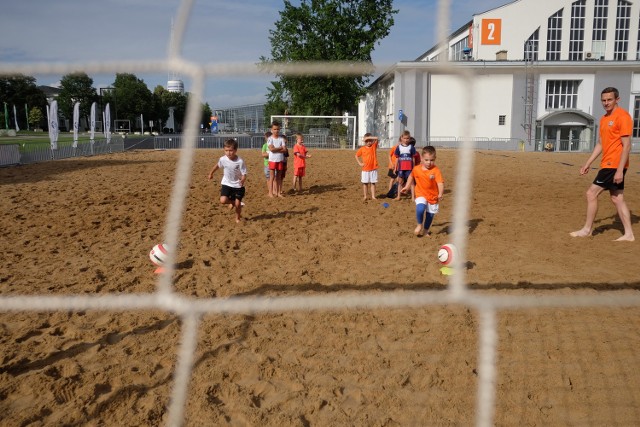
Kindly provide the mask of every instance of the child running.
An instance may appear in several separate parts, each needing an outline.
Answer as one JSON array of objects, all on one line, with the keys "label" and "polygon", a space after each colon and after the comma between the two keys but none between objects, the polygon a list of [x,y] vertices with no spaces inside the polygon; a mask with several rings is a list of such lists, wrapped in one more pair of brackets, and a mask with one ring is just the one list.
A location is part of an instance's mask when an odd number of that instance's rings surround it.
[{"label": "child running", "polygon": [[368,190],[370,190],[371,198],[372,200],[376,200],[375,189],[377,181],[377,171],[378,167],[377,154],[378,138],[374,136],[370,133],[366,133],[363,138],[365,145],[359,148],[355,155],[356,160],[362,168],[361,179],[364,197],[363,201],[366,201],[368,196]]},{"label": "child running", "polygon": [[427,146],[422,149],[422,155],[421,164],[414,167],[401,192],[404,193],[411,189],[411,185],[415,182],[415,191],[416,215],[417,225],[414,231],[415,236],[421,236],[425,233],[429,235],[429,230],[434,217],[438,212],[439,208],[439,203],[442,199],[444,194],[444,181],[440,169],[435,165],[436,155],[436,149],[432,146]]},{"label": "child running", "polygon": [[224,149],[225,155],[220,158],[208,175],[208,179],[212,180],[215,172],[219,169],[223,169],[223,176],[221,182],[220,199],[220,203],[224,205],[229,205],[230,209],[235,207],[236,219],[236,224],[241,222],[241,214],[245,192],[244,184],[246,179],[247,171],[244,161],[237,155],[238,143],[233,139],[229,139],[224,142]]},{"label": "child running", "polygon": [[293,149],[294,159],[294,168],[293,181],[292,185],[293,187],[293,191],[302,191],[302,179],[305,175],[306,165],[306,159],[312,156],[308,154],[306,146],[304,144],[304,136],[299,132],[295,134],[296,138],[296,142]]}]

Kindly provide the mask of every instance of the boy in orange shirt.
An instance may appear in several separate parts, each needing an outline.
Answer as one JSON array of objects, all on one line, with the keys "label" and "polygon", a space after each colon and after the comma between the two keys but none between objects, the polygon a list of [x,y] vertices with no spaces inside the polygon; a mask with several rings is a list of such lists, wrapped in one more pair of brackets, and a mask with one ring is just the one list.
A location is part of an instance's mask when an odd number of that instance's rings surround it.
[{"label": "boy in orange shirt", "polygon": [[377,156],[378,138],[374,136],[370,133],[366,133],[363,138],[365,145],[359,148],[355,155],[356,160],[362,168],[361,179],[364,197],[365,202],[367,199],[368,190],[370,189],[371,199],[376,201],[375,188],[378,178],[377,173],[378,165]]},{"label": "boy in orange shirt", "polygon": [[439,212],[439,202],[442,200],[444,192],[444,181],[440,169],[435,165],[436,155],[436,149],[432,146],[427,146],[422,149],[422,155],[421,164],[414,167],[401,192],[405,193],[410,190],[413,183],[415,183],[415,191],[416,215],[417,225],[414,231],[415,236],[420,236],[424,233],[430,234],[429,229],[432,223],[434,216]]},{"label": "boy in orange shirt", "polygon": [[307,153],[307,149],[304,143],[304,136],[299,132],[295,134],[296,138],[296,143],[293,149],[294,161],[293,191],[302,191],[302,179],[305,175],[306,165],[306,159],[311,157],[311,155]]}]

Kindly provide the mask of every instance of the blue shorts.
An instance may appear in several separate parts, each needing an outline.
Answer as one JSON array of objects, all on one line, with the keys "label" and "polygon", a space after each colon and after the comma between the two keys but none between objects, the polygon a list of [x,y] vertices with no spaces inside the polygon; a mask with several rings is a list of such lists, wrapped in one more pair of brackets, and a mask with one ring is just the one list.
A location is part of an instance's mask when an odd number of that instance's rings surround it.
[{"label": "blue shorts", "polygon": [[397,171],[397,177],[401,179],[406,182],[410,175],[412,171],[410,170],[399,170],[401,171]]}]

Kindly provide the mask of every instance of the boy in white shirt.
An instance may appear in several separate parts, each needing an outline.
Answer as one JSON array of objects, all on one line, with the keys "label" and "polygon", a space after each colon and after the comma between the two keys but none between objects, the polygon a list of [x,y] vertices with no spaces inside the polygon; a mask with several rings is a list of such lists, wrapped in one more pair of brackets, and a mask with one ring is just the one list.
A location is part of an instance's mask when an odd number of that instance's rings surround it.
[{"label": "boy in white shirt", "polygon": [[245,189],[244,184],[246,179],[247,171],[244,161],[237,155],[238,143],[234,139],[230,139],[224,142],[224,149],[225,155],[221,157],[211,170],[208,176],[209,181],[213,179],[213,175],[218,169],[223,168],[223,175],[221,183],[220,198],[220,203],[224,205],[230,205],[230,209],[235,207],[236,217],[236,223],[240,223],[241,219],[241,211],[244,204],[242,200],[245,194]]}]

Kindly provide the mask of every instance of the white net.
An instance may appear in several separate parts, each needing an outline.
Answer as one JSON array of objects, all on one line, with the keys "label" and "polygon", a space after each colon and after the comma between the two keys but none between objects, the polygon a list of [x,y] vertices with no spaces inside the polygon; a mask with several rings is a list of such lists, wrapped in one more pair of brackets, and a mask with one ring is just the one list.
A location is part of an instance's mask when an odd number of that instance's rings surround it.
[{"label": "white net", "polygon": [[[461,310],[472,309],[476,317],[469,321],[478,331],[478,342],[465,344],[476,345],[477,368],[467,381],[456,382],[449,388],[435,369],[427,383],[444,394],[459,397],[468,407],[456,421],[473,421],[479,426],[490,426],[496,423],[496,406],[501,401],[513,402],[513,408],[523,408],[532,400],[541,414],[565,403],[567,408],[575,408],[581,397],[591,402],[589,395],[575,396],[571,395],[576,379],[583,382],[581,392],[586,394],[590,384],[590,372],[581,365],[580,357],[555,361],[566,364],[561,378],[547,378],[551,382],[557,381],[553,393],[542,398],[533,389],[527,394],[515,383],[533,381],[532,375],[518,378],[508,372],[516,364],[521,375],[531,358],[544,358],[548,360],[580,350],[578,354],[588,358],[586,349],[566,348],[559,354],[559,347],[568,345],[560,341],[560,326],[541,332],[536,325],[537,320],[550,316],[567,323],[570,333],[584,338],[583,345],[614,353],[612,364],[619,368],[608,381],[614,384],[616,375],[621,376],[626,396],[617,402],[617,395],[610,398],[610,408],[602,414],[589,412],[586,418],[567,409],[553,421],[579,424],[604,425],[620,410],[629,416],[618,420],[638,419],[637,401],[640,395],[636,374],[624,369],[635,356],[624,353],[629,347],[637,349],[638,336],[631,331],[611,339],[630,340],[617,352],[597,341],[578,325],[571,323],[573,313],[582,310],[600,310],[603,316],[617,315],[622,323],[627,309],[640,307],[640,297],[630,285],[630,292],[540,293],[532,295],[522,288],[515,292],[472,292],[467,282],[466,271],[469,236],[470,208],[473,197],[474,152],[472,145],[463,145],[456,154],[455,192],[451,223],[452,241],[461,252],[453,267],[457,273],[451,276],[446,289],[412,288],[377,289],[373,286],[360,290],[345,285],[346,290],[325,294],[306,291],[286,296],[259,296],[249,291],[227,298],[189,294],[188,289],[177,292],[175,281],[180,272],[176,269],[177,251],[171,252],[165,272],[158,277],[157,287],[149,292],[129,293],[124,289],[115,289],[97,292],[78,291],[68,295],[51,295],[45,292],[34,295],[3,293],[0,297],[0,310],[7,312],[30,312],[83,313],[87,311],[131,312],[144,310],[179,316],[181,320],[175,368],[172,373],[167,416],[162,421],[170,426],[180,426],[188,418],[189,398],[199,392],[211,394],[210,405],[217,405],[216,384],[205,390],[189,391],[193,371],[204,363],[205,355],[214,350],[198,350],[202,342],[217,347],[228,341],[220,334],[218,343],[198,332],[211,327],[210,316],[233,323],[234,316],[264,316],[269,318],[275,327],[290,327],[277,323],[277,314],[295,312],[311,317],[327,312],[360,313],[374,310],[388,314],[400,309],[423,316],[425,306],[441,323],[435,326],[426,325],[435,318],[422,318],[425,322],[419,328],[444,327],[453,317],[437,310],[451,307],[462,318],[467,316]],[[192,181],[200,119],[200,104],[206,78],[221,76],[250,76],[260,74],[325,75],[350,74],[384,70],[385,66],[373,70],[369,64],[335,63],[313,63],[260,66],[219,62],[202,64],[183,60],[179,52],[193,1],[183,0],[175,22],[175,42],[164,61],[156,61],[19,64],[0,64],[0,74],[65,74],[81,69],[88,73],[127,72],[160,72],[170,70],[191,78],[190,98],[184,127],[185,133],[175,168],[167,167],[165,172],[173,175],[171,193],[166,202],[167,209],[163,240],[175,248],[180,247],[189,224],[184,221]],[[473,72],[451,67],[444,61],[440,70],[456,74],[467,83],[466,99],[461,106],[470,106],[474,97]],[[391,359],[396,355],[412,351],[417,343],[409,340],[394,347],[390,337],[387,342],[363,342],[373,348],[386,348]],[[439,39],[444,39],[449,20],[450,1],[440,0],[439,5]],[[339,333],[332,324],[326,330],[319,327],[314,335],[321,341],[306,345],[306,353],[322,352],[322,335]],[[24,365],[15,364],[3,370],[2,375],[17,375],[43,366],[43,361]],[[532,318],[531,327],[510,328],[508,322],[514,312]],[[463,366],[470,361],[461,359],[454,352],[431,362],[435,366],[452,362]],[[348,386],[326,392],[344,397],[345,405],[359,397]],[[250,238],[252,230],[241,236],[228,239],[226,251],[235,252],[239,240]],[[419,394],[433,410],[448,399]],[[500,423],[509,424],[524,420],[516,413],[501,414]],[[265,390],[247,405],[259,409],[268,394]],[[396,392],[412,381],[409,373],[391,388]],[[316,407],[301,408],[299,412],[320,413],[325,406],[322,400]],[[433,414],[416,412],[417,416],[446,423],[447,416],[430,418]],[[279,212],[266,215],[266,220],[297,214],[293,208],[290,214]],[[385,316],[381,314],[367,324],[367,328],[376,328]],[[97,384],[89,392],[99,396],[109,389]],[[381,380],[370,387],[379,391],[390,385]],[[372,371],[365,370],[367,374],[384,376],[384,366]],[[63,394],[54,396],[60,402],[73,401],[73,397]],[[87,226],[97,228],[105,225],[93,217]],[[467,121],[466,135],[474,135],[473,122]],[[358,328],[358,321],[344,321],[345,327]],[[122,215],[149,215],[144,211],[122,212]],[[119,341],[121,335],[111,334],[106,342]],[[599,389],[605,395],[616,387],[610,385]],[[116,200],[106,198],[95,203],[117,204]],[[366,361],[345,359],[347,363],[366,365]],[[206,272],[207,264],[215,264],[215,258],[205,260],[202,267]],[[339,358],[334,349],[324,349],[332,358]],[[305,423],[307,419],[302,414],[299,419],[283,421]],[[274,414],[269,422],[275,426],[281,420]],[[423,405],[416,403],[409,410],[420,411]],[[44,361],[60,360],[63,356],[53,355]],[[470,112],[464,108],[458,113],[468,118]],[[599,361],[605,364],[611,362],[605,354]],[[210,280],[209,273],[202,273],[201,280]],[[2,401],[12,394],[3,390]],[[597,329],[597,325],[589,324],[584,329]],[[41,283],[48,283],[47,276],[39,278]],[[430,369],[418,363],[416,369]],[[5,278],[2,282],[11,283],[12,278]],[[233,357],[229,354],[228,363],[233,364]],[[517,356],[507,360],[505,354]],[[536,418],[542,424],[547,418]],[[335,201],[327,199],[327,207]],[[467,401],[474,394],[475,402]],[[314,212],[304,212],[300,215],[310,215]],[[345,242],[333,242],[337,247]],[[204,356],[196,360],[196,353]],[[439,342],[428,342],[435,347]],[[524,338],[514,339],[520,333]],[[150,424],[160,423],[156,418]],[[126,265],[126,257],[120,261]]]}]

